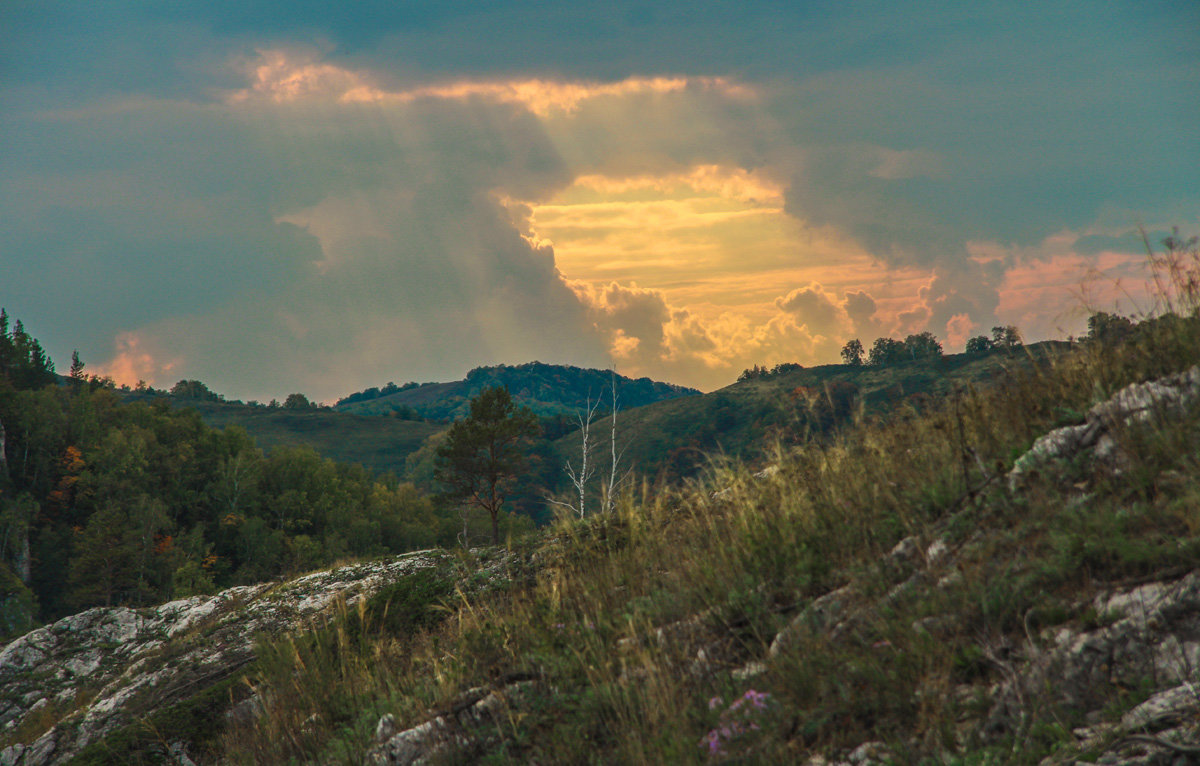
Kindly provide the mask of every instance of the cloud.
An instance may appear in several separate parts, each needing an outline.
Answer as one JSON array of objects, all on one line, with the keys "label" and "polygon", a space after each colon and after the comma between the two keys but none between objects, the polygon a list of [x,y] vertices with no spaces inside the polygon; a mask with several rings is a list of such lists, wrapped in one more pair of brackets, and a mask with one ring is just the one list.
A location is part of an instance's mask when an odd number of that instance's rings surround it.
[{"label": "cloud", "polygon": [[877,305],[873,297],[864,291],[860,290],[846,293],[842,303],[842,307],[851,323],[854,335],[877,337],[880,329],[880,323],[876,317]]},{"label": "cloud", "polygon": [[106,362],[99,364],[87,364],[87,374],[111,377],[117,384],[134,386],[141,382],[164,380],[170,377],[178,365],[178,360],[171,358],[165,354],[163,349],[149,350],[145,339],[138,332],[125,332],[118,335],[115,342],[115,354]]},{"label": "cloud", "polygon": [[964,349],[968,340],[979,325],[966,314],[959,314],[952,317],[946,324],[946,346],[953,350]]},{"label": "cloud", "polygon": [[775,304],[778,309],[793,316],[799,325],[807,329],[810,334],[826,335],[838,331],[842,328],[845,313],[818,284],[811,284],[805,287],[794,289],[786,295],[776,299]]},{"label": "cloud", "polygon": [[[165,376],[198,377],[232,396],[268,399],[296,390],[327,400],[379,379],[453,379],[474,365],[535,360],[591,365],[605,365],[608,350],[589,322],[588,311],[558,272],[552,247],[527,237],[529,209],[508,201],[545,199],[571,177],[537,119],[520,105],[425,98],[380,106],[322,101],[321,89],[332,74],[321,68],[304,78],[280,80],[307,98],[198,105],[139,99],[102,112],[61,113],[16,125],[17,139],[29,149],[8,178],[29,180],[24,196],[6,211],[5,264],[27,258],[29,279],[93,297],[65,308],[75,326],[97,326],[84,357],[124,378],[143,377],[156,385],[171,385]],[[37,170],[61,172],[70,182],[52,183]],[[132,333],[113,340],[113,323]],[[96,276],[103,275],[104,292],[94,291]],[[86,320],[100,312],[103,324]]]},{"label": "cloud", "polygon": [[874,300],[866,292],[858,291],[837,302],[820,284],[813,283],[792,290],[774,300],[774,312],[759,323],[731,310],[706,318],[670,303],[662,291],[614,282],[598,288],[578,281],[572,286],[590,308],[590,317],[620,368],[632,374],[687,381],[710,388],[730,382],[742,370],[756,364],[774,365],[783,362],[818,364],[834,362],[851,330],[874,323]]},{"label": "cloud", "polygon": [[1005,268],[1002,260],[981,261],[966,259],[958,262],[948,262],[934,267],[928,282],[919,288],[915,301],[908,309],[898,312],[893,331],[903,335],[929,330],[942,339],[949,340],[952,347],[958,346],[966,327],[991,326],[997,322],[996,313],[1000,301],[999,288],[1004,278]]},{"label": "cloud", "polygon": [[226,97],[230,102],[239,103],[261,99],[279,103],[310,99],[331,100],[341,104],[405,104],[424,99],[467,101],[474,99],[518,105],[541,117],[572,114],[585,102],[597,99],[619,99],[635,96],[675,94],[692,89],[715,92],[727,97],[746,99],[754,97],[753,88],[722,77],[687,77],[683,76],[629,77],[616,82],[582,81],[565,81],[540,78],[484,81],[464,79],[449,81],[439,84],[392,90],[382,86],[371,74],[320,61],[317,54],[274,49],[260,51],[257,59],[244,65],[251,81],[248,87],[231,91]]},{"label": "cloud", "polygon": [[683,172],[614,177],[597,174],[580,175],[573,181],[576,186],[611,196],[647,190],[668,194],[685,187],[694,192],[710,193],[723,198],[773,207],[782,205],[786,188],[764,171],[710,164],[694,166]]},{"label": "cloud", "polygon": [[48,345],[58,356],[78,345],[89,361],[111,352],[113,369],[205,378],[233,395],[276,396],[298,387],[321,399],[387,379],[456,376],[473,364],[534,358],[601,364],[609,353],[660,375],[702,385],[726,383],[744,362],[825,360],[846,336],[927,329],[951,339],[997,320],[1049,332],[1081,269],[1130,278],[1136,244],[1128,235],[1139,218],[1154,230],[1195,220],[1194,171],[1183,161],[1196,142],[1196,51],[1179,41],[1180,15],[1131,4],[1102,15],[1070,4],[1042,10],[976,6],[949,25],[943,3],[864,13],[861,4],[612,5],[377,4],[333,20],[303,5],[281,9],[251,0],[236,10],[188,1],[148,13],[125,5],[65,4],[14,8],[1,51],[0,287],[9,310],[49,329]]}]

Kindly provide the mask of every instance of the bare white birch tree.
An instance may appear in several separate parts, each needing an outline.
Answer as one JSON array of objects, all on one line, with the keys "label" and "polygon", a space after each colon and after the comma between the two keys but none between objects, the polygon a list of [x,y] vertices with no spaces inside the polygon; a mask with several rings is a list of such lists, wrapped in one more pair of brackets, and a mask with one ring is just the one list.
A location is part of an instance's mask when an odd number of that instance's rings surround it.
[{"label": "bare white birch tree", "polygon": [[612,397],[610,446],[611,454],[610,473],[607,483],[602,481],[602,501],[604,513],[611,513],[615,507],[615,500],[620,488],[631,474],[633,468],[621,469],[620,464],[625,451],[624,445],[618,451],[617,440],[617,415],[619,407],[615,369],[611,373],[611,393]]},{"label": "bare white birch tree", "polygon": [[590,434],[590,427],[603,396],[598,396],[594,403],[589,394],[586,400],[584,411],[575,415],[580,428],[581,440],[580,468],[576,470],[569,458],[564,469],[578,493],[578,504],[563,502],[550,498],[549,503],[569,509],[581,518],[586,514],[586,487],[595,472],[595,466],[589,464],[593,447]]}]

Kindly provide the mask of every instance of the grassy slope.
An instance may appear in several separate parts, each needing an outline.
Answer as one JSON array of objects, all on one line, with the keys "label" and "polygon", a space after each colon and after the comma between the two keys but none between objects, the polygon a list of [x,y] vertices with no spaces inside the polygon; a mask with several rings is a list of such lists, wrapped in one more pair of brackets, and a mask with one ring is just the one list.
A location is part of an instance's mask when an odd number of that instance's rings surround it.
[{"label": "grassy slope", "polygon": [[[952,355],[935,364],[912,362],[881,369],[826,365],[738,383],[708,394],[677,397],[619,412],[619,441],[628,445],[625,462],[642,475],[672,479],[692,475],[706,464],[708,455],[719,454],[758,461],[776,438],[793,441],[803,434],[799,414],[802,407],[790,393],[799,386],[819,389],[827,383],[845,381],[859,386],[867,412],[886,413],[900,402],[924,396],[937,397],[968,384],[984,382],[1028,366],[1030,359],[1061,351],[1068,344],[1040,343],[1012,356],[998,353],[980,358]],[[387,397],[346,406],[349,411],[323,410],[303,411],[194,400],[174,401],[176,405],[195,407],[208,425],[220,428],[234,424],[245,429],[264,450],[280,445],[309,445],[325,457],[404,475],[406,456],[417,450],[428,436],[444,429],[445,425],[383,417],[375,407],[391,407],[399,401],[411,407],[436,406],[439,401],[461,397],[465,381],[424,386]],[[562,458],[579,453],[579,435],[573,433],[555,442],[555,449]],[[610,421],[606,418],[594,424],[594,433],[607,437]]]},{"label": "grassy slope", "polygon": [[[1070,733],[1084,712],[1037,699],[1015,730],[985,740],[965,729],[987,717],[983,694],[1007,676],[984,656],[997,647],[1018,645],[1030,631],[1095,622],[1085,606],[1097,587],[1129,578],[1148,579],[1200,565],[1199,413],[1155,423],[1148,431],[1117,435],[1130,459],[1119,476],[1102,466],[1065,465],[1065,477],[1046,475],[1016,494],[994,481],[1035,438],[1131,381],[1154,378],[1200,361],[1200,333],[1192,327],[1185,337],[1160,338],[1116,350],[1088,347],[964,395],[957,407],[932,408],[923,415],[855,424],[823,448],[797,450],[785,458],[776,477],[756,482],[743,467],[716,468],[698,484],[626,496],[617,514],[564,525],[517,548],[505,579],[480,596],[453,600],[454,617],[435,630],[400,641],[381,635],[362,649],[364,671],[335,677],[309,670],[322,663],[298,655],[278,682],[336,691],[300,705],[297,695],[276,698],[260,722],[225,735],[226,754],[235,763],[263,757],[307,760],[369,746],[371,726],[381,712],[394,712],[401,727],[415,725],[480,688],[502,688],[513,678],[532,678],[488,741],[450,757],[494,763],[682,763],[705,761],[706,744],[715,738],[726,762],[801,762],[812,753],[839,754],[867,739],[887,741],[904,763],[955,753],[959,763],[1032,763],[1075,742]],[[869,611],[840,640],[805,630],[769,661],[766,649],[778,631],[814,599],[848,583],[860,604],[873,603],[912,575],[886,556],[898,539],[946,540],[958,559],[935,590],[927,584]],[[326,700],[337,699],[341,716],[302,747],[278,738],[280,721],[328,720],[338,713]],[[1108,714],[1116,717],[1144,698],[1145,691],[1097,688]],[[754,679],[740,679],[729,671],[755,660],[768,660]],[[1072,491],[1090,499],[1082,504],[1063,502]]]},{"label": "grassy slope", "polygon": [[343,462],[358,463],[377,471],[403,475],[406,457],[418,449],[429,435],[443,429],[442,425],[390,418],[362,416],[325,410],[291,410],[280,408],[268,408],[218,402],[187,401],[179,404],[194,407],[208,425],[218,428],[234,425],[244,428],[259,446],[267,450],[279,445],[309,445],[324,457]]},{"label": "grassy slope", "polygon": [[[775,438],[791,443],[805,436],[804,405],[790,393],[800,386],[819,390],[831,383],[846,382],[858,386],[866,414],[883,415],[908,402],[924,406],[967,386],[984,384],[1026,369],[1035,360],[1064,352],[1070,345],[1062,342],[1042,342],[1010,354],[996,352],[982,357],[950,355],[935,363],[910,362],[882,368],[824,365],[761,378],[741,381],[705,395],[671,400],[618,413],[619,443],[626,446],[626,464],[652,479],[664,471],[667,479],[691,476],[705,466],[709,455],[719,454],[755,462],[770,454]],[[579,454],[580,436],[576,431],[557,441],[555,447],[563,457]],[[593,425],[593,433],[608,437],[612,422],[607,417]]]},{"label": "grassy slope", "polygon": [[385,415],[402,406],[408,406],[418,409],[424,409],[450,396],[462,396],[464,380],[439,383],[429,383],[416,388],[365,401],[340,404],[336,406],[337,411],[364,415]]}]

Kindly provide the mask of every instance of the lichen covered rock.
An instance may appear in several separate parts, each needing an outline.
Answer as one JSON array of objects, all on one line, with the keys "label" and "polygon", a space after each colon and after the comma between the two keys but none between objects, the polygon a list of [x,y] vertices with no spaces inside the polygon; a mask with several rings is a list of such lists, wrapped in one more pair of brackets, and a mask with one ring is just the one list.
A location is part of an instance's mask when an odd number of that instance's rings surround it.
[{"label": "lichen covered rock", "polygon": [[[14,732],[27,718],[51,703],[64,714],[60,721],[31,742],[10,742],[0,753],[0,765],[33,766],[63,762],[109,734],[155,710],[175,704],[229,677],[253,660],[256,637],[296,630],[327,614],[337,602],[352,604],[413,572],[440,565],[444,554],[425,551],[385,560],[349,565],[313,573],[287,582],[233,587],[211,596],[194,596],[150,608],[98,607],[65,618],[16,638],[0,649],[0,737]],[[171,746],[184,758],[187,743],[176,742]]]}]

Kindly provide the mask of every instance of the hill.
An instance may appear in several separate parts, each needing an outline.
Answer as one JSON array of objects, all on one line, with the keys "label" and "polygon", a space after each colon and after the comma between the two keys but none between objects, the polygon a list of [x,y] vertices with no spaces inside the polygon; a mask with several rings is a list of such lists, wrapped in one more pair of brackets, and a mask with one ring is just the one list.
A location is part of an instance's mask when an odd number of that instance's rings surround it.
[{"label": "hill", "polygon": [[205,424],[212,428],[241,427],[251,436],[259,447],[268,450],[280,446],[309,446],[325,458],[345,463],[356,463],[377,472],[390,472],[397,476],[404,475],[406,457],[418,449],[429,436],[444,429],[444,425],[417,420],[362,416],[323,408],[295,409],[202,399],[173,397],[161,394],[151,395],[126,395],[127,400],[166,400],[174,406],[195,409]]},{"label": "hill", "polygon": [[[618,440],[625,449],[626,463],[643,475],[668,481],[695,475],[715,455],[760,462],[769,456],[776,442],[795,445],[812,436],[824,435],[860,415],[883,417],[909,409],[919,412],[970,386],[985,386],[1047,362],[1071,349],[1067,342],[1045,341],[1009,353],[997,351],[982,355],[950,354],[933,361],[910,361],[884,366],[827,365],[792,369],[785,365],[779,373],[765,373],[742,380],[711,393],[656,403],[635,410],[618,412]],[[579,454],[580,436],[575,430],[556,441],[555,448],[563,458]],[[609,434],[611,425],[607,416],[593,426],[595,433]]]},{"label": "hill", "polygon": [[[862,412],[820,438],[780,452],[768,472],[732,462],[682,486],[640,487],[621,496],[614,513],[567,521],[501,548],[386,560],[389,564],[312,574],[269,587],[251,586],[144,610],[102,606],[26,635],[0,650],[4,763],[187,761],[203,763],[597,763],[1018,764],[1066,763],[1167,764],[1192,762],[1197,749],[1200,582],[1200,321],[1156,322],[1119,344],[1089,343],[1022,363],[975,360],[950,370],[965,390],[957,400],[935,395],[953,382],[925,381],[931,400],[898,415],[878,417]],[[782,376],[732,386],[748,398],[793,383]],[[853,371],[870,401],[873,371]],[[256,624],[267,626],[257,642],[245,640]],[[275,617],[295,613],[307,626]],[[338,592],[352,605],[336,609]]]},{"label": "hill", "polygon": [[534,363],[513,366],[482,367],[471,370],[464,380],[441,383],[411,384],[373,389],[343,398],[333,407],[270,407],[226,401],[197,381],[185,381],[176,387],[187,394],[173,395],[160,391],[118,392],[125,401],[165,401],[175,407],[194,408],[206,425],[217,429],[235,425],[246,430],[259,447],[269,450],[278,446],[307,445],[329,460],[361,464],[372,470],[406,476],[406,459],[424,445],[430,437],[444,430],[448,422],[467,414],[470,399],[486,387],[506,385],[516,401],[545,418],[552,432],[561,433],[566,426],[558,421],[582,410],[587,400],[604,396],[616,380],[622,410],[701,394],[697,390],[644,378],[633,379],[601,370]]},{"label": "hill", "polygon": [[582,410],[589,399],[593,402],[609,390],[614,379],[620,392],[621,407],[634,408],[661,401],[697,395],[697,390],[645,378],[633,379],[602,370],[534,362],[525,364],[473,368],[463,380],[444,383],[407,384],[398,388],[392,384],[381,389],[369,389],[343,398],[334,407],[337,411],[359,414],[411,413],[426,419],[453,420],[467,414],[470,399],[487,387],[505,386],[518,404],[530,407],[539,416],[551,416],[565,413],[572,415]]},{"label": "hill", "polygon": [[[1070,344],[1048,340],[1011,353],[997,351],[983,355],[949,355],[936,360],[902,362],[881,367],[832,365],[800,368],[785,364],[778,373],[765,372],[707,394],[666,383],[617,376],[619,440],[626,449],[626,463],[641,475],[668,482],[695,475],[713,454],[761,462],[778,441],[788,445],[831,431],[860,412],[880,417],[908,406],[919,410],[959,389],[996,380],[1070,349]],[[443,421],[464,415],[471,397],[486,387],[505,384],[517,399],[545,417],[555,462],[560,463],[579,452],[579,436],[572,423],[588,399],[603,395],[614,379],[611,372],[537,363],[477,368],[460,381],[405,385],[389,393],[348,396],[333,408],[268,407],[223,401],[210,392],[197,398],[165,396],[174,406],[193,407],[209,427],[241,426],[265,449],[283,445],[309,445],[324,457],[406,477],[413,464],[407,459],[446,427]],[[606,400],[601,407],[594,433],[610,433]],[[162,392],[125,395],[131,400],[164,398]],[[541,477],[551,483],[562,478],[552,468]]]}]

